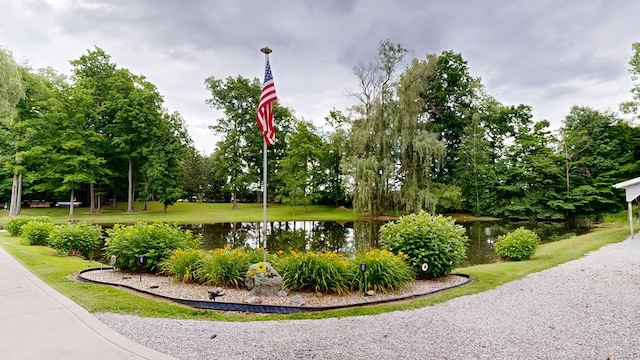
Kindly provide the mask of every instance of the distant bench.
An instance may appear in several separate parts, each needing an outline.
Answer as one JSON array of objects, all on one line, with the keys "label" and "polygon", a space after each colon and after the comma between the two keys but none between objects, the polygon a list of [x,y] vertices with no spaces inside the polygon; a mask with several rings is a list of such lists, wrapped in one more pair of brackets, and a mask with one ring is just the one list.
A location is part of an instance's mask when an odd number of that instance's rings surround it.
[{"label": "distant bench", "polygon": [[[58,207],[69,207],[71,204],[71,202],[65,201],[60,201],[56,203],[57,208]],[[78,201],[73,202],[73,204],[74,207],[78,207],[82,205],[82,203]]]},{"label": "distant bench", "polygon": [[50,207],[50,203],[48,202],[30,202],[29,205],[30,208],[48,208]]}]

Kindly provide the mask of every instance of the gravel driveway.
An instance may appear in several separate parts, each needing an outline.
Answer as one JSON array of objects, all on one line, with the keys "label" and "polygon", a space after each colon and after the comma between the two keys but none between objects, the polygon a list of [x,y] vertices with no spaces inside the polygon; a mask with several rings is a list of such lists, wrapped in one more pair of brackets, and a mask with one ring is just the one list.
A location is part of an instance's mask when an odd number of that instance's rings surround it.
[{"label": "gravel driveway", "polygon": [[98,318],[117,331],[137,342],[184,360],[199,359],[475,359],[640,359],[640,239],[628,239],[624,242],[606,246],[582,258],[504,285],[487,292],[455,299],[442,304],[416,310],[394,312],[371,316],[335,319],[256,322],[245,323],[142,318],[110,314],[95,314]]}]

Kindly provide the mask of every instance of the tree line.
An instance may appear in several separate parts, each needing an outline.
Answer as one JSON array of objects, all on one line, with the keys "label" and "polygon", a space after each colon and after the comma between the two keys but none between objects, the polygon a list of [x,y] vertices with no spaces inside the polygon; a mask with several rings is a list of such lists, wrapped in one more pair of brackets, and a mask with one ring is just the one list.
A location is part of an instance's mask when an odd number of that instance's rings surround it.
[{"label": "tree line", "polygon": [[[621,111],[632,117],[624,119],[615,112],[583,106],[573,106],[558,129],[552,130],[549,120],[534,121],[530,105],[504,105],[484,88],[481,78],[472,76],[467,62],[460,53],[450,51],[409,59],[405,47],[387,40],[380,42],[377,56],[352,68],[359,87],[349,95],[358,101],[352,108],[330,111],[324,121],[329,126],[319,129],[310,121],[296,117],[294,110],[277,103],[273,106],[277,142],[269,148],[268,200],[305,206],[309,204],[331,204],[352,207],[357,212],[377,217],[391,210],[408,213],[426,210],[432,213],[463,210],[474,214],[516,218],[550,218],[570,221],[580,218],[597,218],[624,208],[623,194],[611,185],[640,175],[640,129],[636,124],[640,101],[640,83],[631,88],[632,100],[620,105]],[[235,209],[238,202],[262,201],[262,136],[254,119],[262,83],[257,78],[249,79],[240,75],[223,79],[209,77],[203,82],[211,95],[205,102],[224,114],[209,127],[220,139],[210,156],[194,150],[179,112],[168,113],[156,88],[142,76],[116,66],[102,49],[97,48],[72,61],[73,71],[70,80],[50,69],[34,71],[23,66],[2,67],[1,110],[5,183],[0,190],[5,198],[17,199],[22,193],[74,197],[74,191],[81,187],[89,193],[90,211],[95,211],[105,196],[128,199],[128,210],[133,211],[133,200],[159,200],[167,206],[182,198],[200,201],[230,202]],[[634,81],[640,76],[640,43],[635,43],[629,69]],[[10,53],[4,50],[4,62],[11,63]]]},{"label": "tree line", "polygon": [[127,69],[118,67],[102,49],[96,48],[71,61],[72,75],[67,77],[50,68],[34,70],[28,66],[16,64],[8,50],[0,50],[0,76],[2,80],[0,119],[0,155],[2,159],[0,193],[9,205],[9,216],[19,216],[23,198],[68,200],[71,216],[80,190],[84,193],[90,213],[96,212],[107,199],[114,204],[119,199],[126,199],[128,213],[133,211],[134,199],[159,201],[167,207],[183,195],[183,177],[182,160],[187,154],[191,142],[180,113],[170,113],[163,106],[163,99],[156,87],[143,76],[134,74]]},{"label": "tree line", "polygon": [[[616,113],[583,106],[572,107],[559,128],[553,131],[548,120],[534,121],[531,107],[525,104],[505,105],[486,91],[480,78],[472,76],[467,62],[460,53],[452,51],[426,55],[424,59],[406,59],[408,50],[387,40],[380,43],[377,56],[373,60],[357,64],[352,70],[360,87],[350,95],[357,99],[357,105],[345,110],[332,110],[325,119],[332,131],[318,130],[312,122],[296,118],[293,111],[279,104],[274,107],[278,141],[269,151],[269,195],[272,200],[302,205],[320,203],[353,206],[355,211],[377,217],[390,210],[409,213],[421,211],[440,212],[462,210],[478,215],[533,219],[537,218],[573,220],[586,217],[595,219],[624,208],[623,194],[611,185],[640,175],[640,128],[634,125],[640,99],[640,84],[631,89],[633,100],[621,105],[621,111],[635,117],[624,119]],[[187,171],[192,171],[185,188],[195,196],[220,201],[260,201],[261,175],[261,142],[253,114],[260,89],[259,80],[237,76],[224,79],[208,78],[205,83],[212,96],[206,102],[225,114],[210,128],[222,138],[210,157],[195,154]],[[635,81],[640,74],[640,45],[635,43],[630,71]]]}]

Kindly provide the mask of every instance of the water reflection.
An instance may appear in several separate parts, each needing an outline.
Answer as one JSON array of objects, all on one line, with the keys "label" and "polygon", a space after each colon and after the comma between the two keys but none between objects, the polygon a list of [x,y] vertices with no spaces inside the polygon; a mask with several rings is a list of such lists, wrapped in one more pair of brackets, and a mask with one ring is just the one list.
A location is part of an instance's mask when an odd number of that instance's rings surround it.
[{"label": "water reflection", "polygon": [[[379,221],[360,221],[343,223],[319,221],[267,222],[267,247],[270,252],[295,250],[296,251],[312,251],[342,253],[348,256],[380,247],[379,230],[384,223]],[[544,243],[576,234],[575,230],[568,230],[560,223],[502,222],[478,222],[462,223],[470,240],[464,266],[494,262],[496,257],[493,245],[497,237],[512,231],[521,226],[536,231]],[[185,227],[203,235],[204,249],[222,248],[228,246],[235,248],[256,249],[262,247],[262,222],[239,222],[237,223],[225,223],[185,225]],[[583,229],[577,233],[587,232]]]}]

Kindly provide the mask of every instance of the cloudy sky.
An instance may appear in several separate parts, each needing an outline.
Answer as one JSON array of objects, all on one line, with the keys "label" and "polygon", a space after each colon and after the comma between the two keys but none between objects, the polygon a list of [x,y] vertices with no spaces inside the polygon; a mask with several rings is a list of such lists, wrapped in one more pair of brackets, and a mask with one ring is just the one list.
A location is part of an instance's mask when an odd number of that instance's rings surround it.
[{"label": "cloudy sky", "polygon": [[617,111],[620,102],[630,99],[631,78],[628,69],[632,42],[640,42],[640,1],[620,0],[484,0],[393,0],[285,0],[279,1],[210,0],[0,0],[0,45],[12,51],[17,62],[27,61],[35,68],[48,66],[70,75],[70,62],[96,46],[106,51],[117,65],[143,75],[158,87],[169,110],[180,112],[185,119],[197,149],[209,155],[217,139],[207,127],[223,115],[204,104],[208,94],[203,83],[206,77],[224,78],[234,76],[263,79],[264,57],[259,48],[267,45],[273,49],[270,59],[280,103],[294,110],[296,116],[320,125],[331,108],[344,109],[355,101],[345,94],[358,89],[353,66],[373,59],[380,41],[388,39],[407,48],[412,57],[424,58],[426,54],[454,50],[467,59],[472,76],[481,77],[488,92],[505,104],[525,104],[533,106],[535,120],[548,119],[557,127],[572,105],[586,105],[597,109]]}]

